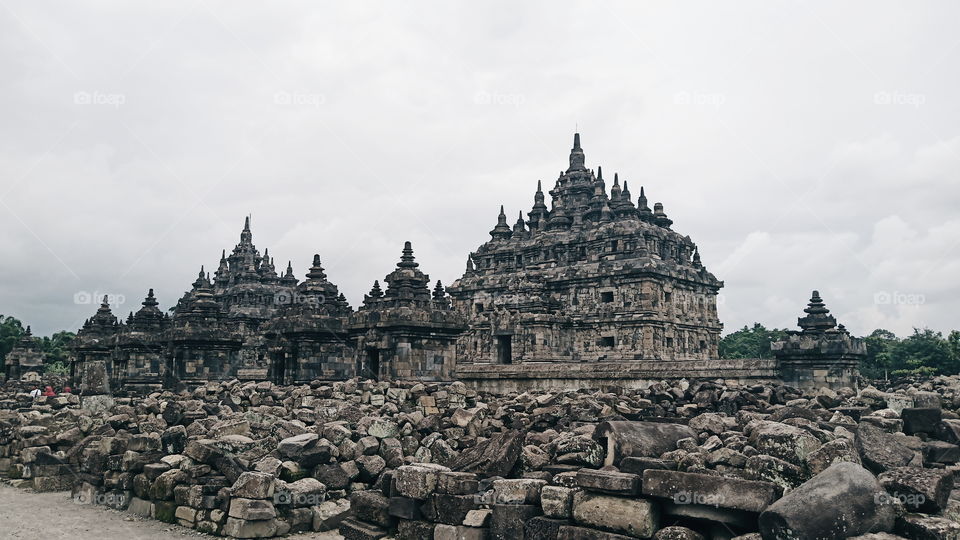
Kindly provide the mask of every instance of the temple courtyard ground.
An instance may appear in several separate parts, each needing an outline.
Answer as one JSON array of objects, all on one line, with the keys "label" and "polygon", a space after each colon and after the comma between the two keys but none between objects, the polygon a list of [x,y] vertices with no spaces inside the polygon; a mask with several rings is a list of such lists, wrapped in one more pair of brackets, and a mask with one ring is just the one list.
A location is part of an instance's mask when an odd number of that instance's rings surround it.
[{"label": "temple courtyard ground", "polygon": [[[193,530],[152,520],[136,517],[101,506],[75,504],[68,492],[48,493],[37,493],[16,488],[0,483],[0,537],[6,539],[83,540],[157,540],[195,538],[199,537],[216,538]],[[339,540],[341,536],[335,533],[307,533],[288,537],[297,540]]]}]

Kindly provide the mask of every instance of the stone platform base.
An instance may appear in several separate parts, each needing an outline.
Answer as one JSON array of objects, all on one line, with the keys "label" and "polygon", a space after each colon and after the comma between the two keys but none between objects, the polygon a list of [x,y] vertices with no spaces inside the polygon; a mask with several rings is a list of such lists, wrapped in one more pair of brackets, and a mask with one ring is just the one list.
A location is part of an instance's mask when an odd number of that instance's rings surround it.
[{"label": "stone platform base", "polygon": [[455,378],[480,391],[504,393],[509,392],[618,388],[633,389],[642,389],[665,379],[723,379],[728,385],[773,382],[780,380],[775,359],[718,359],[714,360],[614,362],[608,363],[533,362],[517,364],[457,364]]}]

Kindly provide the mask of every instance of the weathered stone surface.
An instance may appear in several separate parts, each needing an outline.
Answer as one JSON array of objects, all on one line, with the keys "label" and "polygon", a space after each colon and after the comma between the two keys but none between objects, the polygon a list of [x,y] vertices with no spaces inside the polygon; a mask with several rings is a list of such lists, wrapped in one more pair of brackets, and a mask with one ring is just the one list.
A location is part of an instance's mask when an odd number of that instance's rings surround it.
[{"label": "weathered stone surface", "polygon": [[419,464],[402,466],[395,471],[394,477],[394,481],[399,494],[408,497],[416,499],[426,499],[433,493],[437,485],[439,473],[450,469],[438,465],[437,464]]},{"label": "weathered stone surface", "polygon": [[272,519],[261,521],[249,521],[232,517],[228,517],[223,528],[223,534],[237,538],[266,538],[274,536],[277,531],[277,525],[276,521]]},{"label": "weathered stone surface", "polygon": [[749,443],[762,453],[776,457],[799,466],[803,466],[808,456],[821,446],[821,442],[806,430],[790,425],[777,422],[762,422],[751,431]]},{"label": "weathered stone surface", "polygon": [[543,480],[531,479],[502,479],[493,481],[494,501],[498,504],[540,504],[540,492],[547,482]]},{"label": "weathered stone surface", "polygon": [[926,540],[954,540],[960,537],[960,523],[949,519],[933,516],[927,516],[920,514],[908,514],[897,519],[896,532],[909,539]]},{"label": "weathered stone surface", "polygon": [[390,513],[390,504],[389,499],[380,492],[371,490],[353,492],[350,496],[350,504],[353,514],[362,521],[380,526],[384,528],[388,529],[394,525],[395,519]]},{"label": "weathered stone surface", "polygon": [[569,519],[571,515],[573,501],[573,497],[577,490],[558,486],[544,486],[541,491],[541,505],[545,516],[550,518]]},{"label": "weathered stone surface", "polygon": [[506,476],[513,468],[520,456],[524,436],[519,431],[509,431],[496,434],[488,440],[481,443],[463,452],[448,464],[451,470],[481,474],[487,476]]},{"label": "weathered stone surface", "polygon": [[825,443],[807,456],[807,463],[809,471],[813,476],[825,470],[834,463],[843,462],[850,462],[860,464],[861,460],[854,441],[848,439],[842,438]]},{"label": "weathered stone surface", "polygon": [[646,470],[643,477],[642,490],[644,495],[671,500],[676,504],[698,504],[757,513],[761,512],[781,496],[783,489],[773,483],[675,471]]},{"label": "weathered stone surface", "polygon": [[276,517],[276,511],[272,502],[268,501],[234,497],[230,499],[229,516],[235,518],[246,521],[256,521],[269,520]]},{"label": "weathered stone surface", "polygon": [[268,499],[273,497],[275,490],[275,477],[269,474],[256,472],[243,472],[232,486],[231,491],[234,497],[253,499]]},{"label": "weathered stone surface", "polygon": [[541,508],[537,505],[495,504],[491,506],[492,511],[490,525],[490,540],[505,540],[522,539],[523,524],[542,513]]},{"label": "weathered stone surface", "polygon": [[679,424],[648,422],[633,422],[619,421],[617,422],[604,422],[598,425],[593,436],[605,450],[606,454],[603,463],[607,465],[618,465],[625,457],[660,457],[663,453],[675,449],[677,441],[684,438],[696,437],[696,432],[688,426]]},{"label": "weathered stone surface", "polygon": [[901,418],[903,421],[903,432],[907,434],[912,435],[919,433],[933,434],[937,432],[940,423],[942,419],[942,411],[940,407],[934,408],[906,408],[901,411]]},{"label": "weathered stone surface", "polygon": [[671,526],[660,529],[654,536],[654,540],[705,540],[703,535],[689,528],[680,526]]},{"label": "weathered stone surface", "polygon": [[396,536],[397,540],[413,540],[430,539],[434,538],[436,524],[423,521],[400,520],[398,523]]},{"label": "weathered stone surface", "polygon": [[578,523],[639,538],[652,538],[659,525],[659,512],[654,503],[648,500],[640,499],[629,499],[583,492],[579,492],[574,495],[572,514],[574,519]]},{"label": "weathered stone surface", "polygon": [[558,531],[557,540],[628,540],[636,537],[602,531],[595,529],[569,525],[560,526]]},{"label": "weathered stone surface", "polygon": [[350,514],[350,504],[348,499],[340,499],[335,501],[326,501],[316,506],[312,507],[313,513],[313,531],[327,531],[337,529],[340,524]]},{"label": "weathered stone surface", "polygon": [[615,494],[628,496],[638,494],[640,486],[640,476],[633,474],[613,471],[582,469],[577,473],[576,482],[578,486],[587,490],[611,494]]},{"label": "weathered stone surface", "polygon": [[891,497],[900,501],[908,512],[916,512],[936,514],[945,509],[952,490],[954,482],[952,473],[948,471],[927,469],[916,467],[903,467],[888,470],[879,475],[878,479],[881,485]]},{"label": "weathered stone surface", "polygon": [[885,493],[874,476],[861,466],[853,463],[844,462],[835,464],[775,502],[760,515],[759,526],[764,540],[813,538],[838,539],[873,532],[889,532],[894,528],[895,506],[887,500]]},{"label": "weathered stone surface", "polygon": [[387,536],[387,531],[377,526],[350,518],[342,522],[338,530],[345,540],[376,540]]},{"label": "weathered stone surface", "polygon": [[443,471],[438,474],[437,479],[436,492],[453,495],[462,495],[479,493],[479,484],[476,474],[450,471]]},{"label": "weathered stone surface", "polygon": [[552,519],[547,517],[539,516],[526,521],[524,524],[523,534],[524,540],[555,540],[558,535],[560,527],[571,524],[568,520]]},{"label": "weathered stone surface", "polygon": [[865,466],[878,473],[889,469],[908,466],[918,460],[917,452],[908,447],[895,437],[879,428],[869,424],[861,423],[856,434],[856,447]]},{"label": "weathered stone surface", "polygon": [[484,540],[488,537],[487,530],[457,525],[443,524],[437,524],[433,531],[433,540]]}]

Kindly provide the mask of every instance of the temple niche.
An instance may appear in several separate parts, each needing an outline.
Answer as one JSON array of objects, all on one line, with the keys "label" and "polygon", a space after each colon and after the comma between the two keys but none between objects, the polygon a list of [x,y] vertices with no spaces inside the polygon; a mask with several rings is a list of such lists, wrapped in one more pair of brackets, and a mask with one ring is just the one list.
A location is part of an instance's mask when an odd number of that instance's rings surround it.
[{"label": "temple niche", "polygon": [[469,320],[469,327],[456,344],[459,364],[508,364],[554,362],[629,362],[647,360],[704,360],[717,358],[721,325],[716,312],[716,296],[723,283],[705,269],[693,240],[672,230],[672,223],[659,202],[651,209],[642,186],[635,205],[627,183],[615,175],[608,194],[602,169],[587,170],[579,134],[575,134],[567,171],[561,173],[550,192],[551,204],[549,210],[539,181],[532,209],[510,226],[502,206],[490,240],[468,256],[465,274],[448,288],[457,310]]}]

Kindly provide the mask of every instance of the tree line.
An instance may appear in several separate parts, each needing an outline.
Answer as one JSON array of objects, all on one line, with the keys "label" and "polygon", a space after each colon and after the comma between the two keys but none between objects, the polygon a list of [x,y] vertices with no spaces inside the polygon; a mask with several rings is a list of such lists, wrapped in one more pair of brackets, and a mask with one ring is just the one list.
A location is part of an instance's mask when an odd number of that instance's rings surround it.
[{"label": "tree line", "polygon": [[[48,336],[39,337],[31,336],[39,349],[44,355],[45,371],[54,373],[63,374],[68,372],[69,343],[76,337],[73,332],[61,331]],[[15,317],[0,315],[0,372],[5,370],[5,357],[17,344],[26,333],[26,329],[22,322]]]},{"label": "tree line", "polygon": [[[867,348],[867,354],[860,367],[861,374],[868,378],[884,378],[892,376],[960,374],[960,331],[954,330],[945,336],[940,332],[925,328],[914,328],[912,335],[901,338],[886,329],[878,329],[863,337]],[[788,334],[786,329],[768,329],[756,322],[752,327],[746,326],[723,337],[719,345],[720,358],[772,358],[771,343],[782,339]]]}]

